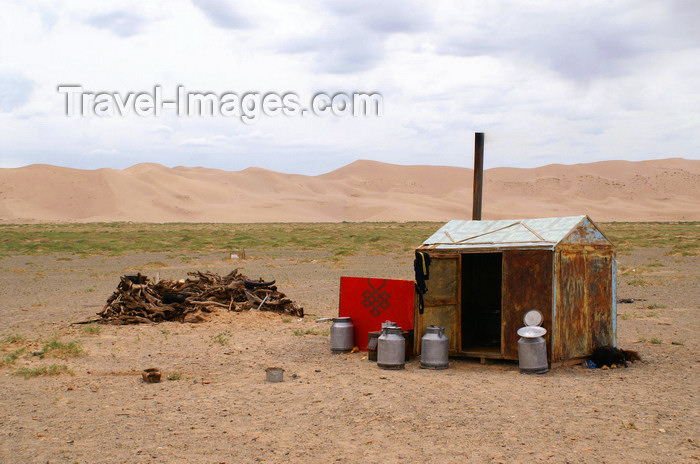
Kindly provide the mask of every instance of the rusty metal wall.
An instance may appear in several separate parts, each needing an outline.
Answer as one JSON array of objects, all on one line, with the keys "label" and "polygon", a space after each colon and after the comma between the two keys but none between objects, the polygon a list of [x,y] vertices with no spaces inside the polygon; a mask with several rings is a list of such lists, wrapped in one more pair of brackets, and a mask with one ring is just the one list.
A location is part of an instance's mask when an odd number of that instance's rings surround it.
[{"label": "rusty metal wall", "polygon": [[586,259],[588,275],[588,297],[592,312],[591,329],[589,333],[588,345],[594,347],[614,344],[613,315],[613,299],[614,293],[613,289],[614,281],[612,277],[613,262],[614,257],[611,251],[601,251],[587,254]]},{"label": "rusty metal wall", "polygon": [[556,298],[552,357],[551,362],[565,361],[590,355],[597,346],[614,344],[613,319],[613,280],[612,275],[614,252],[610,247],[603,248],[579,247],[567,247],[556,251]]},{"label": "rusty metal wall", "polygon": [[502,318],[501,352],[504,359],[518,360],[518,339],[517,330],[523,326],[523,317],[530,309],[538,309],[543,315],[543,327],[548,330],[545,338],[551,358],[552,310],[552,304],[553,252],[548,250],[514,250],[503,252]]}]

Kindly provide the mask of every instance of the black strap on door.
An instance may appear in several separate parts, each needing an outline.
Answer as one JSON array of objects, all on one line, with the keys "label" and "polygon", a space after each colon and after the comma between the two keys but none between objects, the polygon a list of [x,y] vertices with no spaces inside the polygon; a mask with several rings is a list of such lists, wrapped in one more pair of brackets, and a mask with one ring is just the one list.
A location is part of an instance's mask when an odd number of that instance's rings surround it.
[{"label": "black strap on door", "polygon": [[424,310],[424,300],[423,296],[428,290],[425,280],[429,280],[429,270],[431,258],[428,253],[416,251],[415,254],[414,264],[415,278],[415,286],[416,292],[419,296],[419,314],[423,314]]}]

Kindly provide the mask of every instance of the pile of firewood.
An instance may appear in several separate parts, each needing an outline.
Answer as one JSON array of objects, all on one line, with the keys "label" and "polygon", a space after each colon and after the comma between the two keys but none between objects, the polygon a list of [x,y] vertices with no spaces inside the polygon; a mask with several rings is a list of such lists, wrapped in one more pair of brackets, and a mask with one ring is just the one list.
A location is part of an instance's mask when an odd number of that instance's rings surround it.
[{"label": "pile of firewood", "polygon": [[202,313],[208,313],[218,309],[234,311],[256,310],[277,312],[303,318],[303,310],[283,293],[278,291],[274,281],[269,282],[249,280],[236,269],[226,276],[222,276],[209,272],[191,272],[186,280],[173,281],[169,280],[152,281],[141,274],[123,276],[116,290],[109,298],[103,310],[98,314],[100,322],[115,324],[147,323],[166,321],[197,322],[205,319]]}]

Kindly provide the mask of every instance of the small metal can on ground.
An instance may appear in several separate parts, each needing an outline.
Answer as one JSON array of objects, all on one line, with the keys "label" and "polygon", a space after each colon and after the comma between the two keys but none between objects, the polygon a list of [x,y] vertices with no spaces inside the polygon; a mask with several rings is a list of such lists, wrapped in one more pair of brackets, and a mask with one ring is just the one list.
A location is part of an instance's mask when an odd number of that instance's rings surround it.
[{"label": "small metal can on ground", "polygon": [[277,383],[283,381],[283,377],[284,369],[275,367],[270,367],[266,369],[266,382]]},{"label": "small metal can on ground", "polygon": [[145,383],[159,383],[161,380],[161,374],[158,368],[151,368],[145,369],[142,373],[142,378]]}]

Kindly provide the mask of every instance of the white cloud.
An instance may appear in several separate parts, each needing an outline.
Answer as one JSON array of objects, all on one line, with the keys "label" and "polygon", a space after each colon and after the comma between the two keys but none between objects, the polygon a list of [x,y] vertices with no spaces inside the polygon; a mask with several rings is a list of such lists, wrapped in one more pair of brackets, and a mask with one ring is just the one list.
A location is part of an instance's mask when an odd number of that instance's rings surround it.
[{"label": "white cloud", "polygon": [[90,155],[95,155],[99,156],[104,155],[115,155],[119,153],[117,149],[112,149],[96,148],[98,149],[93,149],[88,151],[87,154]]},{"label": "white cloud", "polygon": [[120,37],[130,37],[141,32],[146,23],[145,19],[139,16],[126,11],[114,11],[104,14],[100,14],[92,16],[86,20],[86,23],[97,28],[103,28],[108,30]]},{"label": "white cloud", "polygon": [[203,12],[212,23],[218,27],[226,29],[243,29],[249,27],[249,21],[237,11],[236,7],[230,1],[222,0],[193,0],[193,4]]},{"label": "white cloud", "polygon": [[162,124],[158,124],[149,131],[153,133],[158,133],[167,135],[171,134],[175,132],[173,128],[169,126]]},{"label": "white cloud", "polygon": [[29,99],[35,87],[35,83],[18,72],[0,72],[0,112],[9,112],[24,105]]},{"label": "white cloud", "polygon": [[433,19],[429,8],[414,1],[398,1],[394,0],[382,2],[368,1],[350,2],[334,0],[325,2],[327,12],[322,10],[317,13],[326,14],[331,13],[321,27],[306,35],[288,37],[281,41],[278,50],[283,53],[300,54],[312,54],[315,67],[326,73],[337,74],[350,74],[370,70],[378,66],[386,56],[386,43],[393,34],[402,33],[411,34],[425,31],[433,27]]},{"label": "white cloud", "polygon": [[229,143],[230,139],[228,137],[221,135],[215,135],[215,136],[196,138],[189,138],[182,141],[178,143],[179,146],[188,147],[211,147]]},{"label": "white cloud", "polygon": [[278,137],[271,133],[265,133],[258,131],[248,132],[250,133],[239,134],[234,137],[239,138],[262,139],[273,139]]},{"label": "white cloud", "polygon": [[329,10],[341,17],[353,18],[368,29],[378,33],[414,33],[431,29],[434,25],[432,10],[428,3],[408,0],[387,0],[380,2],[368,0],[348,2],[341,0],[330,0],[325,2]]}]

